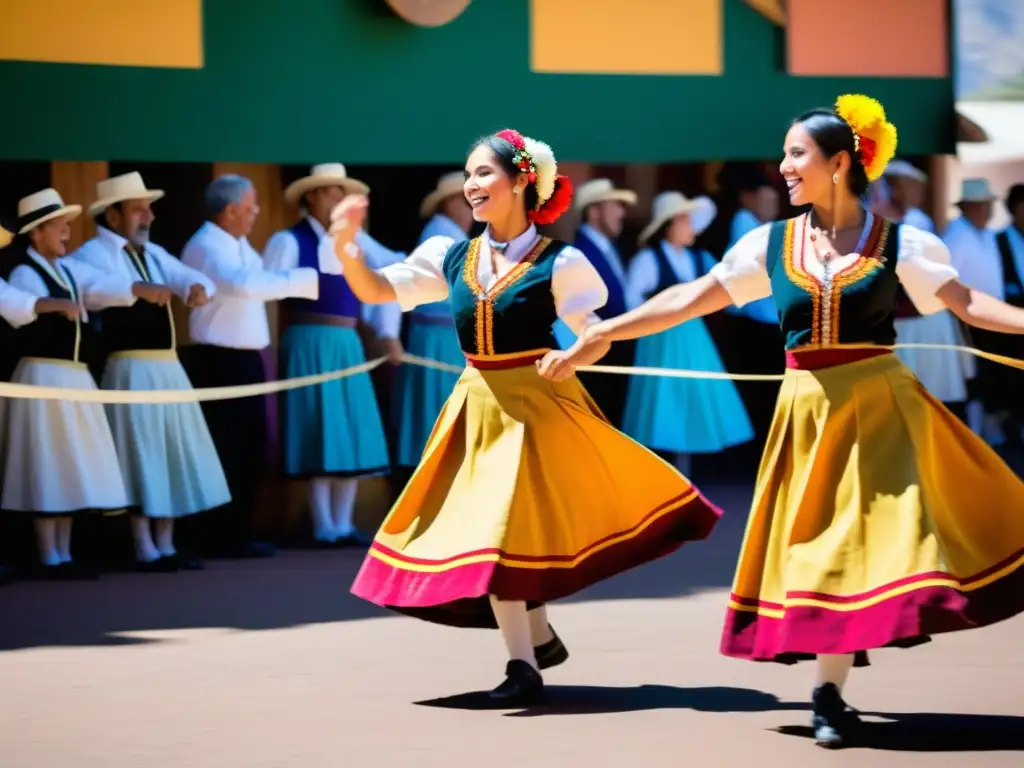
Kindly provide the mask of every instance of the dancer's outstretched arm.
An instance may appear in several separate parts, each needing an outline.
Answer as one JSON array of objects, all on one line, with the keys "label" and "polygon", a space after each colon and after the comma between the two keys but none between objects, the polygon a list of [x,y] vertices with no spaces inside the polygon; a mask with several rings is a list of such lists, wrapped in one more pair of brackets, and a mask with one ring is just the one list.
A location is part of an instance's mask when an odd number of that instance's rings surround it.
[{"label": "dancer's outstretched arm", "polygon": [[366,304],[383,304],[397,301],[397,295],[393,286],[386,278],[373,269],[361,255],[355,239],[366,217],[368,202],[363,195],[349,195],[333,210],[331,233],[334,237],[335,253],[342,266],[342,272],[349,286],[360,301]]}]

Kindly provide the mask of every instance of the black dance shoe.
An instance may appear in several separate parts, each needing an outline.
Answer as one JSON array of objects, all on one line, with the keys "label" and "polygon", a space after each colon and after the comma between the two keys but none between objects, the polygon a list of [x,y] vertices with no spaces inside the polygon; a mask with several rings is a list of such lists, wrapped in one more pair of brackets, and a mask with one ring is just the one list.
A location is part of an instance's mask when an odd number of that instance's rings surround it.
[{"label": "black dance shoe", "polygon": [[827,683],[814,690],[812,698],[813,706],[812,726],[814,733],[815,743],[823,748],[838,749],[848,744],[860,722],[857,712],[846,704],[842,698],[838,688],[832,683]]},{"label": "black dance shoe", "polygon": [[520,660],[512,660],[507,663],[506,670],[506,680],[489,693],[490,700],[498,704],[511,707],[523,707],[535,704],[542,700],[544,693],[544,684],[541,675],[527,662]]},{"label": "black dance shoe", "polygon": [[535,657],[540,670],[548,669],[559,665],[565,662],[569,657],[569,652],[553,628],[549,624],[549,629],[553,635],[552,639],[545,643],[534,647]]}]

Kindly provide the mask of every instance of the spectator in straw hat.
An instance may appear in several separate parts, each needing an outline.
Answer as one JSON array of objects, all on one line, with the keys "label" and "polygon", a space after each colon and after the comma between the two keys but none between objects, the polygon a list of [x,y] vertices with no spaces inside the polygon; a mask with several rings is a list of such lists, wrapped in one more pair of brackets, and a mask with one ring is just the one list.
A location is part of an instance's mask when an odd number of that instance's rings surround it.
[{"label": "spectator in straw hat", "polygon": [[[263,255],[266,267],[278,270],[306,268],[318,271],[319,298],[288,298],[283,304],[287,326],[281,337],[281,376],[287,378],[320,374],[365,364],[366,356],[357,328],[360,322],[368,324],[385,343],[394,362],[400,362],[402,351],[399,335],[402,314],[396,305],[376,309],[360,303],[339,274],[331,238],[327,234],[331,212],[348,194],[368,194],[368,185],[350,177],[342,163],[314,165],[309,174],[290,184],[285,191],[286,202],[298,205],[302,216],[294,226],[276,233],[268,242]],[[312,387],[290,390],[282,394],[283,461],[286,477],[306,480],[314,541],[327,546],[349,545],[365,538],[354,525],[354,511],[359,478],[387,472],[390,462],[382,417],[370,373],[361,373]],[[364,231],[360,237],[371,260],[384,252],[382,266],[392,259]]]},{"label": "spectator in straw hat", "polygon": [[883,179],[888,189],[888,198],[892,209],[890,213],[894,220],[928,232],[935,232],[934,222],[929,215],[922,210],[927,189],[928,175],[907,161],[894,159],[886,168]]},{"label": "spectator in straw hat", "polygon": [[[956,204],[962,215],[949,223],[942,237],[951,254],[952,266],[959,272],[961,281],[969,287],[989,294],[1001,300],[1005,298],[1003,277],[995,234],[988,226],[996,198],[985,178],[969,178],[962,181],[960,197]],[[1000,427],[1002,406],[1005,397],[999,391],[1003,375],[998,365],[979,358],[976,363],[977,376],[968,394],[967,417],[973,429],[994,445],[1001,445],[1006,439]],[[1000,346],[1000,341],[994,334],[979,328],[971,328],[970,334],[976,346],[985,351],[991,351]]]},{"label": "spectator in straw hat", "polygon": [[[20,290],[0,278],[0,317],[9,328],[5,333],[13,333],[14,329],[20,328],[34,322],[40,315],[53,313],[62,314],[69,320],[74,321],[80,316],[81,308],[77,303],[69,299],[42,297]],[[0,251],[10,245],[14,237],[13,231],[7,229],[6,223],[0,222]],[[6,400],[0,397],[0,436],[4,434],[4,417]],[[0,481],[3,479],[4,455],[4,443],[0,437]],[[0,565],[0,583],[5,583],[9,580],[10,572],[5,566]],[[3,338],[9,338],[6,334]]]},{"label": "spectator in straw hat", "polygon": [[[149,238],[155,216],[150,205],[164,196],[164,191],[148,189],[138,171],[97,182],[95,202],[88,208],[98,233],[71,256],[102,272],[139,283],[143,300],[126,307],[108,307],[101,311],[102,344],[107,357],[100,385],[107,390],[192,390],[192,385],[179,360],[170,296],[178,296],[189,308],[203,306],[217,293],[214,283],[201,273],[188,267]],[[179,555],[174,542],[174,519],[215,508],[231,501],[226,479],[199,402],[153,405],[110,404],[106,406],[134,514],[131,523],[138,571],[155,572],[200,568],[199,562]]]},{"label": "spectator in straw hat", "polygon": [[[608,301],[597,313],[603,319],[623,314],[631,303],[627,296],[627,278],[625,266],[616,244],[617,239],[622,235],[627,208],[636,204],[638,196],[633,191],[616,187],[609,179],[601,178],[587,181],[577,188],[574,199],[574,209],[579,213],[581,222],[574,244],[583,253],[597,270],[609,291]],[[581,373],[580,378],[602,411],[614,425],[621,426],[628,377]],[[601,363],[610,365],[632,365],[635,352],[635,342],[616,342]],[[558,341],[563,348],[568,348],[575,339],[563,325],[556,325]]]},{"label": "spectator in straw hat", "polygon": [[[733,382],[639,376],[630,378],[623,420],[623,430],[640,443],[666,456],[684,474],[689,473],[689,456],[696,453],[714,453],[754,439],[753,427]],[[709,253],[693,248],[695,240],[711,223],[716,215],[716,206],[707,196],[689,200],[681,192],[671,191],[659,194],[654,201],[652,218],[639,235],[639,244],[645,247],[631,260],[628,272],[627,294],[634,303],[631,308],[672,285],[690,282],[708,273],[715,262]],[[725,370],[717,348],[704,322],[697,320],[639,340],[636,347],[636,365],[641,366],[721,372]]]},{"label": "spectator in straw hat", "polygon": [[[96,575],[73,561],[71,550],[72,518],[83,512],[115,512],[128,508],[128,498],[106,414],[101,404],[66,400],[16,399],[7,404],[5,419],[4,470],[0,508],[34,516],[41,573],[48,578],[87,578]],[[23,198],[18,204],[19,234],[27,240],[27,250],[9,276],[12,286],[38,297],[70,300],[87,311],[115,305],[131,306],[138,294],[131,280],[102,273],[81,262],[65,257],[71,221],[83,211],[79,205],[66,205],[54,189],[46,189]],[[15,383],[92,391],[97,387],[82,357],[89,335],[85,310],[71,320],[60,314],[47,315],[20,329],[12,338],[21,358],[12,378]]]},{"label": "spectator in straw hat", "polygon": [[[428,438],[440,411],[455,385],[459,375],[444,371],[418,366],[402,366],[396,388],[395,418],[398,437],[396,462],[399,466],[411,469],[418,465]],[[464,176],[462,170],[440,176],[435,188],[421,202],[420,217],[428,220],[419,238],[419,245],[436,236],[445,236],[457,243],[466,239],[473,223],[472,210],[463,194]],[[409,313],[408,351],[413,355],[450,364],[462,368],[466,362],[455,333],[450,303],[446,300],[422,305]]]}]

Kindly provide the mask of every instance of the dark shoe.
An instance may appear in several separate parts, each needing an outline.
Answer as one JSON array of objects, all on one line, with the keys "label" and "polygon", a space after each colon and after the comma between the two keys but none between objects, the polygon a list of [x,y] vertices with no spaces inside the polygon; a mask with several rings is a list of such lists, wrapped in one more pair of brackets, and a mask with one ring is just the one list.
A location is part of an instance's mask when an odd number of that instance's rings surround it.
[{"label": "dark shoe", "polygon": [[62,571],[61,580],[84,581],[98,580],[99,576],[98,570],[90,566],[74,562],[68,562],[56,567]]},{"label": "dark shoe", "polygon": [[198,559],[189,557],[180,553],[175,553],[174,555],[164,556],[160,559],[169,560],[176,570],[191,571],[197,571],[204,570],[204,563]]},{"label": "dark shoe", "polygon": [[856,711],[849,707],[842,698],[838,689],[833,683],[828,683],[815,689],[812,696],[813,710],[812,725],[815,741],[818,746],[830,749],[838,749],[848,744],[859,721]]},{"label": "dark shoe", "polygon": [[351,533],[339,536],[333,543],[331,547],[335,548],[362,547],[367,548],[372,544],[373,538],[358,530],[353,530]]},{"label": "dark shoe", "polygon": [[506,680],[488,694],[490,699],[496,703],[511,707],[523,707],[535,704],[542,700],[544,693],[544,684],[541,675],[527,662],[519,660],[510,660],[506,667]]},{"label": "dark shoe", "polygon": [[561,640],[549,624],[549,628],[553,636],[551,640],[534,648],[535,656],[539,669],[544,670],[557,666],[565,662],[569,657],[569,652]]},{"label": "dark shoe", "polygon": [[136,561],[135,566],[135,570],[140,573],[169,573],[178,571],[177,566],[173,559],[162,556],[150,561]]}]

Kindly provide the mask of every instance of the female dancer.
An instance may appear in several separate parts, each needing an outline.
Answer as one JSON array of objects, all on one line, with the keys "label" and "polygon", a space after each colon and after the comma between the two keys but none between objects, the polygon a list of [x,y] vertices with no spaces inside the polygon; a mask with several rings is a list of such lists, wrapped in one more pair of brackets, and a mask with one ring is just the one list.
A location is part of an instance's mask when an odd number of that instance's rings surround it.
[{"label": "female dancer", "polygon": [[[538,372],[567,353],[556,349],[551,324],[561,317],[578,335],[606,300],[607,289],[585,256],[574,248],[538,235],[534,225],[553,222],[567,207],[572,194],[568,178],[557,176],[555,158],[547,145],[506,130],[478,141],[466,161],[464,192],[476,219],[489,225],[484,236],[460,243],[446,237],[430,238],[402,262],[373,272],[353,242],[365,211],[366,202],[346,198],[335,211],[336,249],[345,277],[362,302],[398,302],[406,310],[448,298],[467,366],[439,417],[418,468],[382,526],[352,587],[354,595],[428,621],[460,627],[499,627],[510,657],[504,681],[490,695],[513,707],[535,702],[544,691],[539,670],[564,662],[569,653],[549,626],[543,604],[674,550],[684,542],[706,538],[721,514],[675,469],[609,425],[575,377],[553,384]],[[598,359],[608,349],[593,344],[586,359]]]},{"label": "female dancer", "polygon": [[[753,439],[754,433],[748,415],[734,382],[643,376],[630,377],[623,419],[623,431],[644,445],[670,457],[680,471],[689,473],[689,454],[718,452]],[[652,220],[640,234],[639,243],[647,246],[634,257],[629,266],[627,294],[640,301],[673,285],[694,280],[707,273],[714,261],[708,252],[692,248],[695,239],[715,219],[716,207],[709,198],[686,199],[680,192],[664,192],[655,199]],[[725,371],[716,345],[702,320],[696,321],[644,338],[637,342],[635,364],[641,366]]]},{"label": "female dancer", "polygon": [[749,232],[705,278],[668,289],[631,313],[590,326],[567,357],[557,359],[544,373],[556,382],[613,340],[651,334],[714,311],[771,295],[779,309],[789,363],[763,459],[723,632],[722,653],[742,658],[790,663],[817,655],[818,677],[813,699],[815,737],[822,746],[839,747],[856,722],[840,692],[854,659],[865,665],[867,649],[924,643],[929,635],[991,624],[1024,610],[1024,484],[981,440],[928,393],[886,345],[894,344],[893,313],[900,283],[923,314],[949,309],[966,323],[998,332],[1024,334],[1024,311],[961,285],[944,246],[934,235],[873,216],[860,205],[869,180],[877,178],[895,151],[896,134],[877,102],[859,95],[839,98],[836,113],[818,110],[796,119],[786,137],[781,169],[794,205],[812,205],[811,212]]}]

